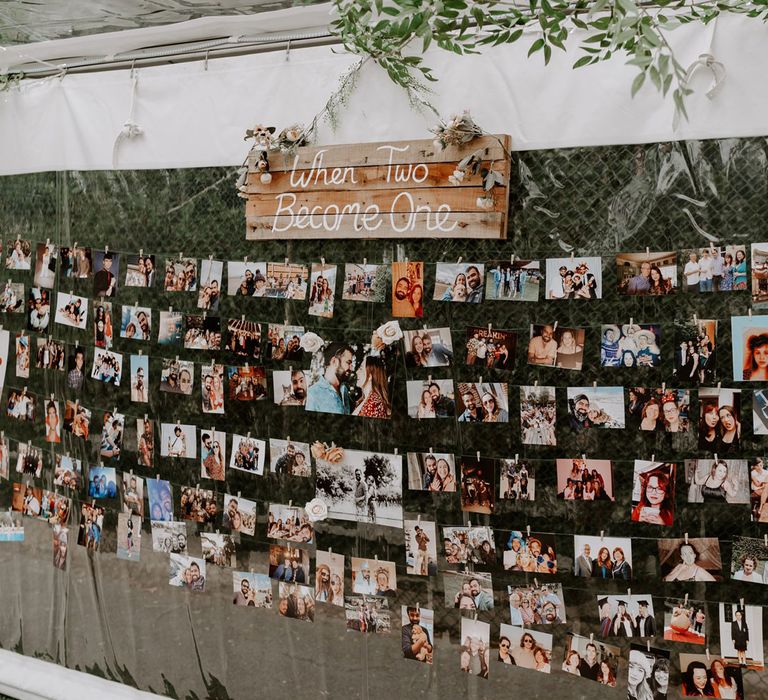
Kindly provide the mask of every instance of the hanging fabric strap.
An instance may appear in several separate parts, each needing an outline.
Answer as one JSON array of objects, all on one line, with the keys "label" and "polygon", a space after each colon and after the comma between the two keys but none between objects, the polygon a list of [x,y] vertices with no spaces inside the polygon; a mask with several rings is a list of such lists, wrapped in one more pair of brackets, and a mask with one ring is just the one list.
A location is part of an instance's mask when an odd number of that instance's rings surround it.
[{"label": "hanging fabric strap", "polygon": [[141,127],[135,123],[134,118],[138,81],[138,72],[132,68],[131,73],[131,95],[129,113],[128,117],[121,130],[118,134],[113,145],[112,162],[112,168],[117,170],[118,153],[120,146],[124,140],[134,138],[141,135],[143,131]]}]

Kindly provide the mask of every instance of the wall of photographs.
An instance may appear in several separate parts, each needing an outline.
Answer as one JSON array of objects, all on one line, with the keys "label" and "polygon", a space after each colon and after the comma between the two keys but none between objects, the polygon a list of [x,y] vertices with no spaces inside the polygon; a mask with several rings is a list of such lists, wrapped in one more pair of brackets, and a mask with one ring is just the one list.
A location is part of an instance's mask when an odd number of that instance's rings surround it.
[{"label": "wall of photographs", "polygon": [[766,213],[764,144],[749,140],[527,153],[515,158],[508,241],[244,241],[242,205],[225,170],[42,174],[0,179],[0,228],[7,279],[1,286],[7,346],[0,459],[2,646],[167,694],[242,698],[258,684],[267,693],[388,695],[496,696],[512,687],[531,694],[565,689],[575,697],[710,692],[730,698],[765,694],[763,611],[768,553],[764,452],[768,318],[765,314],[768,244],[759,232]]}]

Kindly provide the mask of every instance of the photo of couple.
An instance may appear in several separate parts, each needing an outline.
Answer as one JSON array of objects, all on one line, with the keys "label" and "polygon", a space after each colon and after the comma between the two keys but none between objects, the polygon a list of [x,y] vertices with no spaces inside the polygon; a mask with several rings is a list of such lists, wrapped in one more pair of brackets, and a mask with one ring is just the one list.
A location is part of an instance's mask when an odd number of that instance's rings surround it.
[{"label": "photo of couple", "polygon": [[423,314],[424,290],[424,262],[392,262],[392,316],[404,318],[421,318]]},{"label": "photo of couple", "polygon": [[741,391],[737,389],[711,388],[701,388],[698,393],[700,416],[698,428],[698,450],[718,455],[738,454],[741,449],[742,424],[740,415],[741,399]]},{"label": "photo of couple", "polygon": [[581,370],[583,363],[585,335],[584,329],[560,327],[556,323],[542,325],[530,324],[530,338],[527,351],[528,364],[555,367],[572,370]]},{"label": "photo of couple", "polygon": [[443,579],[446,607],[459,609],[464,614],[475,616],[478,611],[488,611],[494,608],[493,590],[491,574],[478,573],[443,572]]},{"label": "photo of couple", "polygon": [[476,422],[505,423],[509,422],[508,388],[506,383],[459,383],[457,392],[459,400],[457,405],[458,421],[468,423]]},{"label": "photo of couple", "polygon": [[417,453],[409,452],[407,456],[408,472],[408,488],[412,490],[421,490],[455,492],[456,488],[455,465],[454,455],[447,453]]},{"label": "photo of couple", "polygon": [[616,256],[618,290],[620,294],[632,296],[640,296],[667,295],[676,292],[678,287],[677,272],[677,254],[673,252],[647,252],[645,253],[625,253]]},{"label": "photo of couple", "polygon": [[450,329],[446,327],[420,330],[404,330],[405,362],[407,368],[450,366],[453,362],[453,349]]},{"label": "photo of couple", "polygon": [[456,409],[453,379],[430,379],[426,381],[418,380],[410,380],[406,382],[408,410],[409,417],[418,419],[451,418],[455,416]]},{"label": "photo of couple", "polygon": [[579,431],[593,428],[606,429],[624,429],[625,425],[624,393],[622,387],[594,387],[568,387],[567,392],[569,424],[572,430]]}]

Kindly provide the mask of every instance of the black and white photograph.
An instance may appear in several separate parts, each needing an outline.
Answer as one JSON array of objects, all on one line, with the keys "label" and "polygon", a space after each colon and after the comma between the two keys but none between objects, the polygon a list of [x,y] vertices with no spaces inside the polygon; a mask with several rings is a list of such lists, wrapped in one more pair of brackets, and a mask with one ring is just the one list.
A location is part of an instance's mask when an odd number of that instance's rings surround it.
[{"label": "black and white photograph", "polygon": [[245,436],[237,434],[232,434],[232,446],[229,467],[261,476],[264,472],[264,465],[267,448],[265,441],[252,437],[249,435]]},{"label": "black and white photograph", "polygon": [[84,330],[87,324],[88,300],[89,299],[72,294],[67,294],[60,292],[57,295],[56,310],[54,321],[59,324]]},{"label": "black and white photograph", "polygon": [[455,469],[455,459],[453,454],[447,453],[438,453],[430,451],[425,453],[408,452],[407,457],[408,479],[408,489],[414,490],[455,492],[457,488]]},{"label": "black and white photograph", "polygon": [[486,300],[535,302],[539,300],[539,293],[543,277],[538,260],[521,260],[514,257],[508,261],[499,260],[489,262],[486,267],[485,294]]},{"label": "black and white photograph", "polygon": [[407,574],[422,576],[437,576],[437,542],[436,525],[434,521],[422,520],[420,516],[417,520],[404,518],[404,533],[406,556]]},{"label": "black and white photograph", "polygon": [[[399,528],[403,526],[402,495],[402,456],[398,455],[336,448],[330,455],[316,456],[316,497],[325,501],[328,507],[328,517]],[[339,461],[329,461],[321,457],[331,457]]]},{"label": "black and white photograph", "polygon": [[475,303],[483,302],[484,286],[484,265],[476,263],[436,263],[435,286],[433,299],[437,301],[445,301]]},{"label": "black and white photograph", "polygon": [[655,700],[665,700],[669,690],[669,681],[671,665],[669,651],[653,647],[649,645],[631,644],[628,659],[627,694],[629,700],[647,700],[651,698]]},{"label": "black and white photograph", "polygon": [[418,380],[410,380],[406,382],[408,413],[409,417],[419,419],[452,418],[456,415],[455,393],[453,379],[430,379],[426,381]]},{"label": "black and white photograph", "polygon": [[679,665],[681,677],[680,693],[684,697],[709,697],[732,698],[736,700],[743,700],[744,696],[742,673],[742,669],[737,666],[729,665],[720,655],[704,654],[679,653]]},{"label": "black and white photograph", "polygon": [[682,538],[658,539],[659,565],[661,576],[665,582],[677,581],[686,582],[705,582],[722,581],[722,562],[719,539],[711,537],[690,538],[686,536]]},{"label": "black and white photograph", "polygon": [[428,328],[404,331],[405,363],[407,368],[434,367],[445,367],[453,364],[453,347],[450,328],[445,327],[441,328]]},{"label": "black and white photograph", "polygon": [[600,257],[576,258],[572,256],[565,258],[546,258],[546,299],[555,299],[559,300],[574,299],[586,300],[593,299],[601,299],[603,295],[602,276],[602,262]]}]

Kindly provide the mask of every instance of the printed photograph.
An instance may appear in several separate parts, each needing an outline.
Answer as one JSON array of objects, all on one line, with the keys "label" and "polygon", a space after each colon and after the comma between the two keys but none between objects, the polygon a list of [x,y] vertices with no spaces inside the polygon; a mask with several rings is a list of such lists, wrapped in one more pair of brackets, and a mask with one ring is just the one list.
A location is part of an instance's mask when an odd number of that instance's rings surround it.
[{"label": "printed photograph", "polygon": [[715,503],[746,504],[750,503],[750,469],[746,459],[723,459],[718,457],[717,459],[698,459],[685,461],[685,474],[688,487],[688,503]]},{"label": "printed photograph", "polygon": [[267,264],[266,296],[281,299],[306,300],[307,296],[309,269],[307,265],[281,262],[271,262]]},{"label": "printed photograph", "polygon": [[173,292],[196,291],[198,283],[198,268],[196,259],[184,257],[180,254],[177,258],[166,258],[163,287],[166,292]]},{"label": "printed photograph", "polygon": [[[683,273],[684,283],[688,292],[714,292],[740,290],[747,290],[747,276],[746,253],[744,245],[722,245],[705,248],[692,249],[682,253],[682,259],[686,261],[683,267]],[[754,254],[755,246],[761,244],[753,244],[753,275],[755,259]]]},{"label": "printed photograph", "polygon": [[9,512],[0,513],[0,542],[19,542],[24,541],[24,529],[22,517],[16,516]]},{"label": "printed photograph", "polygon": [[124,414],[107,411],[103,414],[102,423],[102,430],[99,447],[99,453],[102,458],[106,460],[118,460],[121,454],[122,449],[125,425],[125,418]]},{"label": "printed photograph", "polygon": [[288,545],[269,545],[269,574],[270,578],[291,583],[308,584],[310,580],[310,559],[308,550],[299,547]]},{"label": "printed photograph", "polygon": [[345,610],[346,630],[377,634],[388,634],[391,630],[391,619],[388,599],[365,595],[353,595],[345,597]]},{"label": "printed photograph", "polygon": [[620,294],[632,296],[655,296],[672,294],[677,292],[678,285],[677,266],[677,254],[671,251],[663,252],[648,251],[639,253],[623,253],[616,256],[618,290]]},{"label": "printed photograph", "polygon": [[679,653],[679,663],[681,675],[681,683],[680,692],[683,697],[709,697],[732,698],[736,700],[743,700],[744,696],[742,673],[741,668],[729,665],[719,655]]},{"label": "printed photograph", "polygon": [[573,257],[566,258],[550,258],[546,260],[546,299],[602,299],[602,262],[600,257],[590,257],[577,260]]},{"label": "printed photograph", "polygon": [[225,478],[226,460],[226,433],[221,431],[201,429],[200,434],[200,449],[201,477],[223,482]]},{"label": "printed photograph", "polygon": [[89,436],[90,422],[92,414],[91,411],[78,403],[67,400],[65,404],[64,421],[64,429],[77,437],[88,439]]},{"label": "printed photograph", "polygon": [[467,328],[465,346],[467,351],[466,365],[481,368],[496,369],[510,371],[514,369],[515,363],[515,355],[517,344],[517,334],[509,331],[497,330],[490,327],[471,326]]},{"label": "printed photograph", "polygon": [[453,348],[451,335],[449,327],[418,330],[404,330],[405,363],[408,368],[431,367],[441,367],[453,365]]},{"label": "printed photograph", "polygon": [[247,321],[242,317],[239,319],[228,319],[227,324],[225,346],[227,350],[241,357],[258,362],[261,358],[261,324],[251,321]]},{"label": "printed photograph", "polygon": [[698,397],[700,415],[698,429],[698,451],[710,452],[721,456],[728,454],[739,454],[741,450],[741,437],[742,429],[740,412],[741,404],[741,391],[737,389],[711,388],[699,388]]},{"label": "printed photograph", "polygon": [[117,551],[116,555],[118,559],[137,561],[140,559],[141,546],[141,518],[129,513],[118,513],[117,532]]},{"label": "printed photograph", "polygon": [[486,265],[485,300],[518,301],[524,301],[535,302],[539,300],[539,291],[543,275],[540,269],[540,262],[531,260],[518,260],[513,256],[511,261],[491,261]]},{"label": "printed photograph", "polygon": [[267,396],[267,384],[266,369],[261,366],[243,365],[245,366],[230,366],[226,367],[227,381],[227,395],[230,400],[243,402],[250,401],[265,400]]},{"label": "printed photograph", "polygon": [[114,336],[112,302],[98,300],[93,302],[93,317],[94,343],[96,347],[108,349],[112,347]]},{"label": "printed photograph", "polygon": [[632,595],[628,593],[617,595],[597,595],[598,614],[600,625],[600,634],[601,638],[614,637],[652,637],[656,635],[656,631],[653,601],[651,595]]},{"label": "printed photograph", "polygon": [[201,593],[205,591],[206,563],[204,559],[192,557],[175,553],[170,553],[169,558],[169,585],[187,589],[191,591]]},{"label": "printed photograph", "polygon": [[234,540],[231,535],[226,533],[212,532],[201,532],[200,537],[202,555],[205,563],[221,567],[236,567],[235,548]]},{"label": "printed photograph", "polygon": [[281,406],[304,406],[306,401],[306,394],[307,388],[306,375],[303,369],[295,369],[291,370],[272,370],[274,404]]},{"label": "printed photograph", "polygon": [[731,580],[743,581],[761,584],[768,584],[768,546],[763,539],[737,536],[732,540]]},{"label": "printed photograph", "polygon": [[327,265],[323,263],[312,263],[309,287],[309,315],[332,319],[334,308],[334,300],[337,276],[337,265]]},{"label": "printed photograph", "polygon": [[[15,359],[15,373],[17,378],[29,378],[29,371],[31,362],[30,343],[30,336],[24,335],[22,330],[22,333],[16,335],[15,342],[15,348],[16,352]],[[82,380],[83,374],[81,365],[79,373],[80,377],[80,381],[79,386],[73,387],[69,386],[69,379],[70,373],[68,373],[68,388],[73,388],[78,389],[82,388]]]},{"label": "printed photograph", "polygon": [[118,281],[120,265],[120,255],[106,250],[92,250],[93,264],[94,296],[102,298],[112,298],[116,296],[118,289]]},{"label": "printed photograph", "polygon": [[525,445],[542,445],[553,446],[557,445],[556,436],[556,422],[557,418],[556,395],[556,388],[552,386],[529,386],[520,386],[520,418],[521,442]]},{"label": "printed photograph", "polygon": [[[753,433],[756,435],[768,435],[768,390],[760,390],[754,389],[752,395],[752,405]],[[20,376],[17,370],[17,376]]]},{"label": "printed photograph", "polygon": [[569,424],[572,430],[579,431],[592,428],[607,429],[625,429],[625,419],[623,387],[599,387],[567,387],[568,413]]},{"label": "printed photograph", "polygon": [[334,447],[324,453],[315,452],[316,464],[316,496],[328,504],[328,517],[359,522],[367,522],[384,526],[402,528],[403,522],[402,499],[402,455],[397,455],[345,449]]},{"label": "printed photograph", "polygon": [[245,436],[237,434],[232,434],[232,448],[229,466],[230,468],[252,473],[258,475],[263,475],[266,450],[266,442],[252,437],[249,435]]},{"label": "printed photograph", "polygon": [[628,690],[628,699],[639,700],[643,698],[654,698],[654,700],[665,700],[669,689],[669,680],[671,665],[669,651],[653,647],[649,645],[631,644],[628,659],[628,674],[627,678]]},{"label": "printed photograph", "polygon": [[733,363],[733,380],[738,381],[768,381],[768,316],[731,316],[731,332]]},{"label": "printed photograph", "polygon": [[45,243],[38,243],[36,249],[36,256],[34,272],[34,284],[41,287],[53,289],[56,278],[56,268],[58,256],[57,247],[49,242]]},{"label": "printed photograph", "polygon": [[135,475],[131,472],[121,472],[121,487],[123,508],[123,512],[132,514],[138,516],[140,520],[144,515],[144,478]]},{"label": "printed photograph", "polygon": [[65,370],[65,346],[63,342],[55,340],[49,337],[37,337],[36,367],[40,369],[53,369],[61,371]]},{"label": "printed photograph", "polygon": [[11,507],[13,511],[19,512],[28,517],[39,517],[41,511],[42,489],[31,484],[13,483],[12,488],[12,496]]},{"label": "printed photograph", "polygon": [[267,537],[295,542],[312,543],[314,536],[314,529],[303,507],[279,504],[270,504],[268,509],[267,532]]},{"label": "printed photograph", "polygon": [[[82,464],[81,460],[74,458],[67,454],[55,454],[54,479],[54,485],[68,488],[75,491],[79,491],[83,481],[83,477]],[[5,478],[9,477],[6,471]]]},{"label": "printed photograph", "polygon": [[707,637],[707,605],[704,601],[689,600],[687,595],[685,598],[664,598],[664,640],[670,642],[680,642],[684,644],[698,644],[704,647]]},{"label": "printed photograph", "polygon": [[309,586],[304,585],[280,582],[278,585],[278,613],[282,616],[303,621],[314,622],[315,603],[313,589]]},{"label": "printed photograph", "polygon": [[343,607],[344,603],[344,571],[345,559],[344,555],[316,549],[315,594],[315,602],[321,602]]},{"label": "printed photograph", "polygon": [[611,460],[599,459],[587,459],[583,457],[570,459],[566,458],[556,460],[557,479],[557,498],[568,501],[614,501],[613,464]]},{"label": "printed photograph", "polygon": [[71,500],[65,496],[43,489],[41,497],[41,508],[39,518],[53,525],[58,524],[64,525],[68,523],[71,507]]},{"label": "printed photograph", "polygon": [[153,519],[151,522],[151,527],[153,552],[184,554],[187,552],[187,525],[185,522],[165,521]]},{"label": "printed photograph", "polygon": [[498,660],[502,663],[545,673],[551,673],[551,661],[553,641],[553,635],[548,633],[523,629],[519,627],[502,623],[500,629]]},{"label": "printed photograph", "polygon": [[51,291],[35,287],[30,287],[27,296],[27,330],[42,333],[47,331],[50,321]]},{"label": "printed photograph", "polygon": [[93,466],[88,469],[88,497],[94,499],[111,498],[116,498],[118,494],[117,487],[117,482],[116,469],[112,467]]},{"label": "printed photograph", "polygon": [[149,288],[154,285],[156,277],[155,255],[145,255],[141,251],[139,255],[125,255],[126,271],[125,286],[130,287]]},{"label": "printed photograph", "polygon": [[223,262],[210,259],[201,260],[200,271],[200,282],[197,303],[197,308],[215,312],[218,311],[221,295],[221,285],[223,273]]},{"label": "printed photograph", "polygon": [[271,580],[267,575],[252,573],[241,571],[234,571],[232,575],[233,579],[233,604],[239,606],[248,606],[258,608],[266,608],[271,609],[273,601],[272,584]]},{"label": "printed photograph", "polygon": [[78,246],[76,247],[64,247],[60,248],[60,265],[59,269],[61,278],[66,279],[74,278],[79,279],[85,279],[89,278],[93,270],[93,261],[92,250],[88,247]]},{"label": "printed photograph", "polygon": [[41,478],[44,465],[44,453],[42,449],[28,443],[16,442],[16,449],[17,454],[15,472],[17,473],[32,476],[37,479]]},{"label": "printed photograph", "polygon": [[21,390],[10,389],[6,406],[6,416],[19,420],[33,422],[35,419],[36,400],[34,396],[28,393],[26,387]]},{"label": "printed photograph", "polygon": [[632,522],[669,526],[673,525],[675,512],[675,484],[676,464],[672,462],[660,462],[641,460],[634,460],[634,471],[631,518]]},{"label": "printed photograph", "polygon": [[92,551],[98,551],[100,547],[103,524],[104,512],[104,508],[99,506],[94,506],[90,504],[82,504],[77,543],[78,545],[83,546]]},{"label": "printed photograph", "polygon": [[382,265],[346,263],[344,267],[344,282],[342,290],[342,300],[384,303],[386,297],[387,275],[387,267]]},{"label": "printed photograph", "polygon": [[67,566],[68,543],[69,537],[69,529],[58,524],[53,526],[53,561],[54,567],[60,570],[66,570]]},{"label": "printed photograph", "polygon": [[507,423],[509,419],[508,388],[506,383],[458,383],[458,399],[457,410],[459,422],[484,422]]},{"label": "printed photograph", "polygon": [[424,520],[419,516],[418,520],[404,519],[404,533],[406,553],[406,565],[408,574],[423,576],[437,576],[437,539],[435,522]]},{"label": "printed photograph", "polygon": [[397,590],[397,583],[395,563],[381,560],[351,557],[352,589],[353,593],[365,595],[391,597],[395,597]]},{"label": "printed photograph", "polygon": [[224,508],[222,516],[222,526],[231,530],[252,536],[254,536],[257,517],[257,502],[229,494],[225,494],[224,499]]},{"label": "printed photograph", "polygon": [[197,487],[186,486],[181,488],[180,501],[180,515],[183,520],[189,520],[207,524],[216,522],[218,511],[217,497],[214,491]]},{"label": "printed photograph", "polygon": [[313,354],[309,371],[306,376],[308,385],[305,409],[309,411],[359,416],[365,418],[388,419],[392,416],[391,398],[394,385],[394,376],[397,353],[396,346],[390,345],[378,350],[371,344],[364,343],[350,344],[343,342],[328,342],[321,350]]},{"label": "printed photograph", "polygon": [[768,482],[768,471],[765,467],[764,461],[762,457],[752,458],[750,466],[751,514],[752,522],[768,522],[768,509],[765,508],[766,501],[768,501],[768,488],[765,487]]},{"label": "printed photograph", "polygon": [[149,360],[148,356],[142,355],[130,355],[130,396],[132,402],[143,403],[147,403],[149,399],[148,377],[149,371]]},{"label": "printed photograph", "polygon": [[410,418],[424,419],[435,418],[454,418],[456,410],[453,379],[430,379],[426,381],[418,380],[410,380],[406,382],[408,413]]},{"label": "printed photograph", "polygon": [[151,521],[166,521],[170,522],[174,520],[172,490],[170,482],[168,481],[155,478],[156,479],[147,479],[146,483],[149,512]]},{"label": "printed photograph", "polygon": [[152,311],[150,307],[135,306],[122,306],[122,312],[120,338],[143,341],[147,341],[151,340],[151,325]]},{"label": "printed photograph", "polygon": [[270,577],[263,574],[255,574],[252,572],[239,572],[235,571],[233,574],[233,604],[240,606],[249,606],[259,608],[272,608],[273,597],[272,590],[272,585]]},{"label": "printed photograph", "polygon": [[690,429],[691,421],[690,391],[686,389],[669,389],[665,387],[629,387],[628,392],[628,400],[626,410],[628,428],[648,432],[667,432],[671,433],[686,432]]},{"label": "printed photograph", "polygon": [[574,535],[574,575],[581,577],[591,577],[607,579],[632,580],[632,538],[607,537],[580,535]]},{"label": "printed photograph", "polygon": [[720,602],[718,608],[720,635],[720,653],[727,666],[762,672],[765,666],[764,657],[763,628],[763,606],[737,603],[726,603]]},{"label": "printed photograph", "polygon": [[0,294],[0,313],[22,313],[24,310],[24,283],[15,283],[9,280],[4,284],[2,294]]},{"label": "printed photograph", "polygon": [[166,311],[159,311],[158,335],[157,343],[162,346],[181,346],[184,338],[184,314],[180,312],[176,312],[172,310]]},{"label": "printed photograph", "polygon": [[59,324],[84,330],[87,323],[88,299],[72,294],[66,294],[59,292],[57,296],[55,322]]},{"label": "printed photograph", "polygon": [[717,358],[716,354],[717,340],[717,321],[696,319],[682,325],[677,326],[675,339],[674,368],[673,375],[677,381],[686,384],[698,385],[714,383],[717,376]]},{"label": "printed photograph", "polygon": [[530,338],[527,351],[528,364],[556,367],[563,369],[581,370],[583,363],[585,333],[584,329],[560,327],[557,323],[553,325],[530,325]]},{"label": "printed photograph", "polygon": [[490,651],[490,624],[479,620],[461,617],[460,668],[463,672],[486,679],[489,675]]},{"label": "printed photograph", "polygon": [[201,366],[201,394],[202,412],[208,414],[224,414],[224,393],[225,389],[224,374],[224,364],[206,364]]},{"label": "printed photograph", "polygon": [[535,501],[535,486],[536,482],[534,464],[525,460],[511,459],[499,459],[498,463],[499,475],[499,497],[506,500],[519,501]]},{"label": "printed photograph", "polygon": [[161,447],[160,454],[164,457],[171,457],[191,459],[195,459],[197,455],[196,434],[196,428],[194,425],[177,423],[161,423]]},{"label": "printed photograph", "polygon": [[459,263],[454,264],[450,263],[437,263],[434,295],[433,299],[439,301],[446,301],[476,303],[482,303],[484,291],[484,265],[475,263]]},{"label": "printed photograph", "polygon": [[512,530],[504,546],[503,559],[504,570],[534,572],[544,574],[557,574],[556,544],[554,535],[541,533],[531,533]]},{"label": "printed photograph", "polygon": [[700,581],[709,582],[722,580],[722,562],[718,538],[691,538],[658,539],[659,563],[661,575],[664,581]]},{"label": "printed photograph", "polygon": [[31,270],[31,260],[32,246],[31,241],[17,238],[6,243],[6,268],[12,270]]},{"label": "printed photograph", "polygon": [[227,295],[236,296],[262,297],[266,295],[267,290],[265,273],[268,265],[264,262],[248,262],[247,258],[243,261],[227,261]]},{"label": "printed photograph", "polygon": [[562,624],[566,622],[566,610],[562,583],[543,584],[534,583],[523,585],[507,585],[507,591],[512,625],[519,627],[535,625],[543,625]]},{"label": "printed photograph", "polygon": [[100,348],[95,348],[91,378],[102,382],[106,384],[111,384],[115,386],[120,386],[122,377],[123,363],[123,355]]},{"label": "printed photograph", "polygon": [[565,657],[562,666],[564,672],[590,680],[612,688],[616,688],[616,675],[621,654],[621,648],[590,637],[585,637],[574,634],[569,634]]},{"label": "printed photograph", "polygon": [[304,334],[305,330],[303,326],[295,326],[279,324],[269,324],[267,334],[267,343],[265,355],[267,360],[273,360],[277,361],[281,360],[301,362],[304,356],[304,351],[301,347],[301,338]]},{"label": "printed photograph", "polygon": [[631,323],[620,326],[615,324],[603,324],[601,334],[601,367],[639,368],[646,367],[658,367],[661,362],[661,326],[657,324],[641,324]]},{"label": "printed photograph", "polygon": [[485,526],[451,526],[442,528],[443,546],[443,553],[449,565],[457,566],[459,570],[464,570],[465,566],[469,564],[485,567],[495,566],[497,562],[495,541],[492,528]]},{"label": "printed photograph", "polygon": [[434,611],[420,606],[401,606],[402,653],[404,658],[429,664],[433,664],[434,624]]},{"label": "printed photograph", "polygon": [[193,390],[195,372],[194,363],[190,361],[166,358],[162,359],[163,364],[161,370],[160,391],[169,393],[191,395]]},{"label": "printed photograph", "polygon": [[408,478],[408,488],[412,490],[437,491],[456,492],[455,459],[453,454],[445,453],[419,453],[409,452],[407,456]]},{"label": "printed photograph", "polygon": [[464,614],[474,615],[479,611],[490,611],[494,606],[492,579],[491,574],[478,572],[465,573],[445,571],[443,575],[443,579],[446,607],[459,609]]},{"label": "printed photograph", "polygon": [[58,401],[49,400],[45,402],[45,441],[49,443],[53,443],[57,444],[61,442],[62,418]]},{"label": "printed photograph", "polygon": [[424,262],[392,262],[392,316],[398,318],[421,318],[423,314],[424,288]]},{"label": "printed photograph", "polygon": [[[7,479],[9,478],[10,456],[10,440],[0,431],[0,478]],[[56,465],[60,464],[57,459]]]},{"label": "printed photograph", "polygon": [[484,514],[493,514],[495,504],[495,460],[476,456],[460,456],[459,461],[459,472],[461,500],[462,511]]},{"label": "printed photograph", "polygon": [[222,338],[220,318],[214,317],[184,314],[184,348],[194,350],[220,350]]},{"label": "printed photograph", "polygon": [[138,464],[142,466],[152,467],[154,463],[155,443],[154,438],[155,434],[153,422],[147,417],[146,418],[136,418],[136,434],[137,444],[136,449]]},{"label": "printed photograph", "polygon": [[311,456],[309,443],[270,438],[269,444],[270,458],[270,471],[275,474],[311,477]]}]

